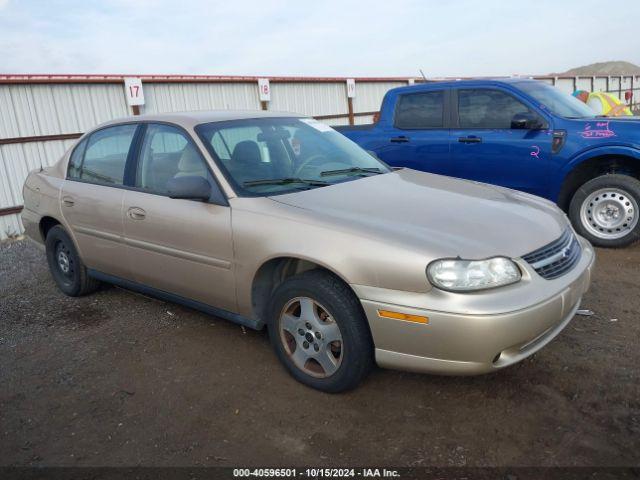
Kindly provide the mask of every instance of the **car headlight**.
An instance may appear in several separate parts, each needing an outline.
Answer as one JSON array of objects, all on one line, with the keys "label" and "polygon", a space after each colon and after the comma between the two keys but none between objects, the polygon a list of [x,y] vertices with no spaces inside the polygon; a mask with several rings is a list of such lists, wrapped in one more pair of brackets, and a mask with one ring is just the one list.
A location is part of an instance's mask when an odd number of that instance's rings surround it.
[{"label": "car headlight", "polygon": [[495,257],[483,260],[442,259],[431,262],[427,268],[427,275],[430,282],[435,286],[442,289],[459,292],[480,290],[502,286],[514,283],[521,279],[521,273],[517,265],[510,259],[503,257]]}]

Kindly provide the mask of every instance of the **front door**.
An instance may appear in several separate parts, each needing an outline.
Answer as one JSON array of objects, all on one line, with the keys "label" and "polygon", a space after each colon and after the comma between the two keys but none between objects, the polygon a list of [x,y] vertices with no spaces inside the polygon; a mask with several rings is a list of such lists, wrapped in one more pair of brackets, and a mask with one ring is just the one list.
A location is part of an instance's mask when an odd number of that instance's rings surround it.
[{"label": "front door", "polygon": [[552,139],[551,130],[547,128],[534,130],[510,128],[513,116],[519,113],[527,113],[539,116],[543,124],[547,123],[540,114],[507,91],[489,88],[453,89],[452,101],[454,114],[451,135],[451,148],[452,162],[458,177],[494,184],[543,196],[547,195],[549,187],[548,177],[549,173]]},{"label": "front door", "polygon": [[122,242],[123,232],[123,208],[125,167],[133,141],[137,125],[130,124],[104,128],[93,133],[79,144],[71,155],[67,177],[63,185],[60,198],[62,215],[70,228],[83,261],[88,268],[123,278],[130,278],[130,271]]},{"label": "front door", "polygon": [[447,127],[447,106],[448,89],[436,89],[424,92],[403,94],[398,97],[394,116],[391,126],[385,129],[384,134],[387,142],[378,152],[378,157],[390,165],[446,175],[454,175],[453,166],[450,161],[449,142],[449,131]]},{"label": "front door", "polygon": [[128,260],[134,273],[135,281],[153,288],[230,311],[236,311],[236,305],[230,207],[207,202],[169,198],[167,194],[167,181],[175,177],[186,176],[200,176],[208,180],[213,188],[217,188],[216,182],[198,149],[186,132],[175,126],[164,124],[147,124],[137,163],[134,189],[126,190],[124,198],[124,233]]}]

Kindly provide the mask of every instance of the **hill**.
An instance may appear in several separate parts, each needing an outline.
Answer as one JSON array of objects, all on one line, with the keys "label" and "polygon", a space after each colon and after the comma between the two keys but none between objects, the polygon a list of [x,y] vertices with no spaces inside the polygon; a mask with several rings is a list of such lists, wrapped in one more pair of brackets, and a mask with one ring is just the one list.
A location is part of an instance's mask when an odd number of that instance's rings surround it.
[{"label": "hill", "polygon": [[583,75],[587,76],[594,75],[610,75],[629,74],[640,75],[640,66],[624,61],[609,61],[607,62],[600,62],[587,65],[571,69],[563,73],[555,75],[579,76]]}]

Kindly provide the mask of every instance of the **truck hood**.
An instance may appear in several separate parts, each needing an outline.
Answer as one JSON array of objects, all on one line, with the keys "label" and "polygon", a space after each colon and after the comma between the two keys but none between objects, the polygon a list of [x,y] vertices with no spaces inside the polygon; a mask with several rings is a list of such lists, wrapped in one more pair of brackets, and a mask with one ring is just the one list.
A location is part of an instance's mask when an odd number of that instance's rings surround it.
[{"label": "truck hood", "polygon": [[405,169],[394,172],[299,192],[270,197],[273,201],[306,210],[305,216],[314,215],[316,221],[326,223],[332,228],[338,228],[396,245],[400,244],[435,257],[449,256],[476,259],[499,255],[519,257],[551,242],[559,237],[569,224],[565,216],[553,203],[539,197],[495,186]]}]

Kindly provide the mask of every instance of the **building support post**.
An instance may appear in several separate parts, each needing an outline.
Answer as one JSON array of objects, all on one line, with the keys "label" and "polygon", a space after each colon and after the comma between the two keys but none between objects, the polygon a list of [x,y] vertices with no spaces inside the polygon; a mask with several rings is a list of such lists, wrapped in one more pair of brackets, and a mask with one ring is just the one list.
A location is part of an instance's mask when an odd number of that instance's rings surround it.
[{"label": "building support post", "polygon": [[353,100],[352,96],[347,98],[348,107],[348,111],[349,125],[353,126],[355,124],[355,120],[353,104]]}]

